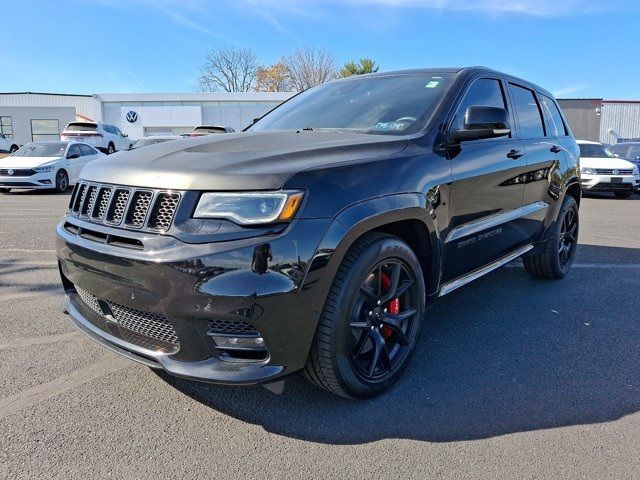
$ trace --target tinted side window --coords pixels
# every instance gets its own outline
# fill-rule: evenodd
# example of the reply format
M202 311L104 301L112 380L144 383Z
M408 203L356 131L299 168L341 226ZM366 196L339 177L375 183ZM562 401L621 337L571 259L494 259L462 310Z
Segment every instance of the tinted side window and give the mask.
M118 129L118 127L113 126L114 133L120 136L122 136L122 132Z
M452 125L452 130L459 130L464 128L464 117L467 108L471 106L487 106L492 107L507 108L502 87L500 81L493 79L479 79L473 83L463 98L456 112Z
M114 132L111 126L107 125L103 125L104 130L108 133L113 134L114 134Z
M632 146L628 154L628 158L630 158L634 160L636 160L640 159L640 146Z
M566 136L568 133L557 105L554 101L545 95L540 96L543 108L550 120L548 123L548 132L550 135L561 136Z
M629 149L629 147L624 145L615 145L610 148L611 152L623 158L628 157Z
M73 155L77 155L80 156L81 154L81 152L79 146L76 144L70 146L68 151L67 156Z
M90 146L82 144L79 145L79 146L82 156L89 156L94 154L93 150Z
M525 138L533 138L544 137L545 134L541 111L533 91L529 89L514 84L510 84L514 99L514 107L517 113L520 130L520 137Z

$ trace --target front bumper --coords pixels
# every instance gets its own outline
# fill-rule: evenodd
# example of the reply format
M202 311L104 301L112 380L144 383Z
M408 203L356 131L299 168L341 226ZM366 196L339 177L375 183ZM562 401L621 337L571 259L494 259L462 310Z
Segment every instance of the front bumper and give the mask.
M584 192L605 192L628 191L634 191L640 189L640 177L631 175L621 176L599 175L588 175L583 173L581 176L581 185Z
M55 171L51 172L38 173L30 176L0 176L0 188L18 188L41 189L50 189L55 187Z
M294 221L282 234L233 241L201 244L187 244L168 236L154 235L152 251L133 250L101 243L74 233L65 227L70 220L80 227L102 230L107 228L75 219L64 219L57 227L57 248L60 270L66 293L65 308L78 328L102 345L131 359L180 377L216 383L246 384L268 382L302 368L305 364L326 293L319 283L303 287L308 268L329 221L324 219ZM117 324L120 320L96 314L79 295L79 291L90 292L108 310L113 304L132 311L164 316L171 324L180 343L171 348L156 339L138 335ZM208 331L216 321L249 325L257 329L267 348L266 354L258 357L219 349ZM142 233L111 229L121 235L145 237ZM256 253L267 252L269 258L256 260Z

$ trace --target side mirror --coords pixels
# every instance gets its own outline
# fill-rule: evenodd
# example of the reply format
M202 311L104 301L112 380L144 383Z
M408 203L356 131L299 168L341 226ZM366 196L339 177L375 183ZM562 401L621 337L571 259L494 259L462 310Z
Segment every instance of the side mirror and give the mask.
M461 130L455 130L451 132L452 139L457 142L467 141L508 136L511 132L508 113L505 109L496 107L476 106L471 106L466 109L464 120L464 128Z
M128 138L128 134L124 134L123 132L123 137Z
M76 159L80 157L81 156L77 153L69 153L66 158L69 159Z

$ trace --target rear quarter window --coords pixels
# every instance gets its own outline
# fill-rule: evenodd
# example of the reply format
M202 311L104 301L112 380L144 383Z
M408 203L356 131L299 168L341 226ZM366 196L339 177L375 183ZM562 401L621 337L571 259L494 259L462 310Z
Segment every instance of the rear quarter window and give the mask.
M548 134L556 136L564 136L568 135L567 129L557 105L552 99L544 95L540 95L542 106L549 120L547 123L548 129Z

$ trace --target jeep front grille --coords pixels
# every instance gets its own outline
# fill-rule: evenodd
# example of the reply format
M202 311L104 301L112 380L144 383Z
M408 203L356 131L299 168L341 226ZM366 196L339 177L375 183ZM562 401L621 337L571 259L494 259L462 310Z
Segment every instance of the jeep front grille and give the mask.
M182 198L182 193L173 191L137 188L87 182L78 182L74 190L69 206L71 215L93 222L126 229L149 230L156 232L163 232L169 230L173 222Z

